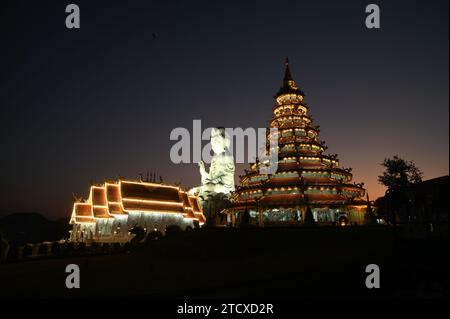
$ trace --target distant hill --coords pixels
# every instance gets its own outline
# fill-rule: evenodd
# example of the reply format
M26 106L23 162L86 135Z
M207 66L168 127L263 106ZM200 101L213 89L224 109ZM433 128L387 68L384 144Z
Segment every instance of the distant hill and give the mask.
M67 236L70 228L68 218L64 218L52 221L38 213L30 212L24 212L22 213L13 213L0 218L0 230L11 243L18 245L22 245L26 243L35 243L45 241L52 241L59 240Z

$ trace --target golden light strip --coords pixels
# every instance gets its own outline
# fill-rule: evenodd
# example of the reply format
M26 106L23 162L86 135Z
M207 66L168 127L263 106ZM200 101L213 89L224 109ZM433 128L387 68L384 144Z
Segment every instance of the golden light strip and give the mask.
M96 222L94 221L90 222L86 221L76 221L77 224L96 224Z
M153 214L151 213L162 214L175 214L180 215L184 218L182 213L178 211L159 211L153 210L149 211L141 210L127 210L127 212L136 213L142 213L147 214L145 213Z
M160 201L152 200L133 199L130 198L124 198L121 200L128 202L134 202L151 203L167 205L170 205L183 206L183 203L177 202Z
M146 182L142 182L124 181L120 180L120 183L132 184L141 185L151 186L158 187L169 188L179 190L179 187L175 186L161 184L155 183Z

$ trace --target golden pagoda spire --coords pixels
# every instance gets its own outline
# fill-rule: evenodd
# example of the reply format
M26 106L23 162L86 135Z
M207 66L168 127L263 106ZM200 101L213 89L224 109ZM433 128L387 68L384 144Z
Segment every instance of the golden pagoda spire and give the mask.
M282 86L276 95L280 95L286 93L297 93L303 95L303 91L302 93L297 86L292 76L289 66L289 59L287 56L285 59L285 72L283 80Z
M291 74L289 66L289 59L287 56L285 59L285 66L286 66L285 70L285 74L283 84L286 85L286 83L289 83L289 81L295 82L294 81Z

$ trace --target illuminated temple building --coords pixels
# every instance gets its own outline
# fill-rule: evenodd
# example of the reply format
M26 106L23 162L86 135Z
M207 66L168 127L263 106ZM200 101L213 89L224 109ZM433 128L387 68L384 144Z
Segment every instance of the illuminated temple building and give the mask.
M285 74L282 86L274 97L275 104L270 122L270 127L279 129L276 135L268 136L268 139L278 140L278 164L276 174L261 174L259 168L261 164L258 160L250 166L240 178L240 185L232 195L233 206L226 211L228 215L228 222L234 225L240 224L245 213L247 222L261 226L295 224L305 222L306 215L313 217L316 223L355 223L360 224L364 223L364 214L366 210L367 201L363 200L365 192L362 184L353 184L351 170L340 167L337 155L328 155L324 153L327 148L324 142L319 140L319 126L313 125L309 112L309 108L304 101L304 93L297 86L292 76L286 58L286 65Z
M88 200L78 200L74 203L70 222L73 226L70 239L79 242L89 241L106 242L127 242L132 238L131 229L136 226L143 228L145 232L158 231L164 234L167 227L175 225L184 230L200 227L206 221L197 197L189 195L178 187L159 183L138 182L121 180L114 183L105 183L99 186L91 186Z

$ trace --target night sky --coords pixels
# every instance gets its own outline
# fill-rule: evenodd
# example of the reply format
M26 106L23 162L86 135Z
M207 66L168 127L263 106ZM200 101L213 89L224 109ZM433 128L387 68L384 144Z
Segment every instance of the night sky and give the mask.
M338 153L342 167L353 167L354 181L365 182L372 200L384 194L384 189L377 182L383 158L395 155L414 161L423 171L426 179L448 174L449 134L448 1L373 1L381 7L381 30L365 29L365 6L372 1L295 1L290 2L198 1L20 1L0 2L1 167L0 214L33 210L52 218L70 216L73 194L87 196L89 184L119 177L138 178L139 173L156 172L167 182L180 182L187 187L201 183L197 164L171 164L169 156L171 130L176 127L192 128L192 119L201 119L203 128L214 126L235 127L266 127L271 114L273 96L280 87L284 71L283 58L289 55L291 71L297 83L305 92L312 117L321 128L321 139L327 142L329 154ZM79 4L81 11L81 30L70 30L65 27L65 6L70 3ZM240 165L236 175L247 165Z

